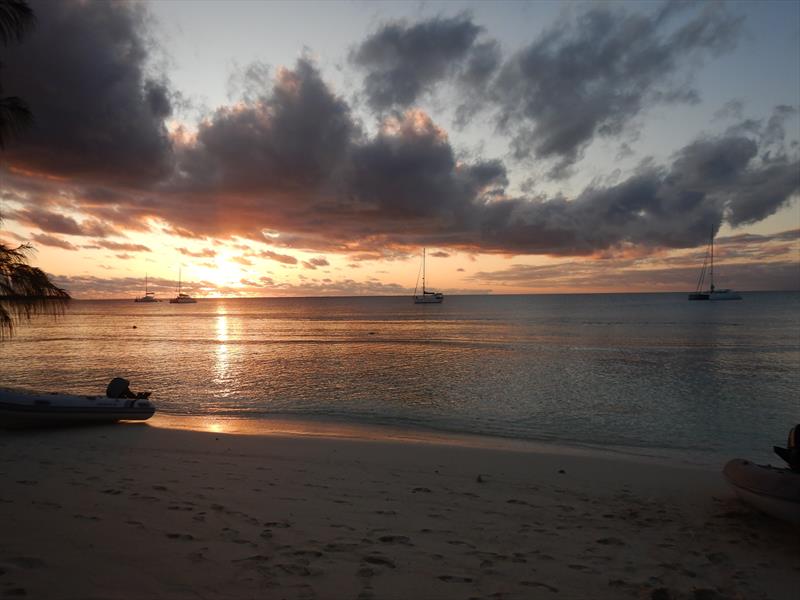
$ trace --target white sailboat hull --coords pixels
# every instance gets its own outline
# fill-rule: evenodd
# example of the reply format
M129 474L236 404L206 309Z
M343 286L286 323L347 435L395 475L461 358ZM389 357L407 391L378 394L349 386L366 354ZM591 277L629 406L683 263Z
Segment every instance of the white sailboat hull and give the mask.
M439 293L433 294L418 295L414 296L414 304L427 304L442 303L443 299L443 295Z
M713 301L732 300L740 300L742 299L741 295L734 291L726 289L727 290L715 290L709 294L709 300Z

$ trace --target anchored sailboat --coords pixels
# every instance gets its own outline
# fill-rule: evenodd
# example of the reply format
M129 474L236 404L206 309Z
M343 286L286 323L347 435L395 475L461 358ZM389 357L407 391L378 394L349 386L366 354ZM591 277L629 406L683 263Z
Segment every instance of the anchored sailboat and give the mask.
M135 298L134 302L141 303L156 303L161 301L155 298L154 292L148 291L148 279L146 274L145 285L145 292L144 296Z
M415 285L414 300L414 304L441 303L443 300L443 294L438 292L427 291L425 287L426 268L425 265L426 252L423 248L422 267L422 294L417 294L418 287ZM420 282L418 277L417 284Z
M179 268L179 276L177 290L177 296L169 300L169 302L175 304L194 303L198 302L196 300L187 294L181 292L181 272Z
M714 231L712 226L709 244L700 274L695 292L688 295L688 300L740 300L743 298L738 293L730 289L716 289L714 283ZM709 288L706 290L702 290L707 272L709 276Z

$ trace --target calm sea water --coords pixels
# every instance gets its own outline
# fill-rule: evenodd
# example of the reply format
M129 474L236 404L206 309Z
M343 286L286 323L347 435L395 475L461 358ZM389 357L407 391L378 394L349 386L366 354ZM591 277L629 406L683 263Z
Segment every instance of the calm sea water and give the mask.
M74 301L65 316L57 320L39 319L2 344L0 385L82 393L102 393L112 376L130 378L133 390L150 389L161 412L257 418L295 417L418 428L597 447L711 463L736 455L769 461L772 444L782 444L790 427L800 420L800 293L747 293L741 302L687 302L685 294L516 296L450 296L440 305L414 305L408 297L255 299L200 300L196 305L136 304L131 301Z

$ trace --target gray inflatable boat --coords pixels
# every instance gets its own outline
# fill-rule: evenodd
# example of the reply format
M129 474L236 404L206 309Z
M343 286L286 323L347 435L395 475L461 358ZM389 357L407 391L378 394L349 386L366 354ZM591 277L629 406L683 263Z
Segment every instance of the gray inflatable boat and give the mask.
M723 470L723 475L741 500L762 512L779 519L800 525L800 473L787 468L780 468L769 465L758 465L744 459L733 459L726 464Z

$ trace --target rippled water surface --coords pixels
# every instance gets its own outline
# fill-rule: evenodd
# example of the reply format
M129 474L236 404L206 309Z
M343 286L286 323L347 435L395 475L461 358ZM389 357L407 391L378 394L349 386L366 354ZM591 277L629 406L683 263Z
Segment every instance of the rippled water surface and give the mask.
M38 319L30 326L20 326L14 339L1 342L0 385L82 393L101 393L112 376L130 378L133 389L150 389L161 412L259 418L278 415L442 430L603 447L639 453L686 457L706 463L737 454L767 461L772 445L784 442L788 429L800 419L800 293L750 293L740 302L688 302L684 294L534 296L450 296L440 305L415 305L407 298L202 299L196 305L136 304L131 301L74 301L66 315L58 320Z

